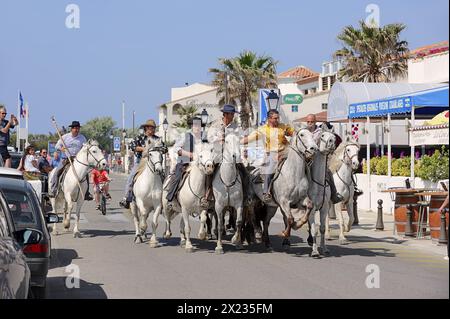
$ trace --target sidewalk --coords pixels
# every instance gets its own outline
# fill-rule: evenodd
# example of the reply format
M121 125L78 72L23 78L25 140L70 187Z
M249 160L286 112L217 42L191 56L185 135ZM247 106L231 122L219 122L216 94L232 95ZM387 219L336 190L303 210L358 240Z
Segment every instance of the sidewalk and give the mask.
M447 245L439 245L431 240L429 236L417 240L416 237L405 237L394 234L394 216L390 214L383 214L384 231L378 231L375 229L377 220L377 213L369 211L358 210L358 214L359 224L353 226L349 234L350 235L365 236L378 239L395 244L399 244L422 250L440 255L443 257L447 255ZM330 225L337 225L337 220L330 220Z

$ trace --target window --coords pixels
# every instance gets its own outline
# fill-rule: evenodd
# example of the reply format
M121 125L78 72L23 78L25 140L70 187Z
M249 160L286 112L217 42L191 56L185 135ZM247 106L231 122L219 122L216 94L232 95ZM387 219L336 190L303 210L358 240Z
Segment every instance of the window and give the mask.
M307 89L305 90L304 91L304 95L308 95L309 94L309 90Z
M335 75L333 76L331 76L330 79L330 87L333 86L333 85L336 81L336 77L338 76Z
M322 103L322 110L327 110L328 108L328 103Z
M10 211L16 228L38 227L38 225L33 207L32 201L26 193L8 190L4 190L5 196L7 200Z
M327 91L328 89L328 77L323 77L322 80L322 89L323 91Z
M292 105L291 107L291 111L294 112L298 112L298 105Z

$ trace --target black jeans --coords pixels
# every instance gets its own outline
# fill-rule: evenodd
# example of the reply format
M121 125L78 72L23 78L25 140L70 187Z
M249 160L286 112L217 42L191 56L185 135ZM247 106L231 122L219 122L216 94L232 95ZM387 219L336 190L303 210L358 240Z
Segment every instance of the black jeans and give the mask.
M178 188L178 186L181 181L185 168L188 164L181 163L177 163L175 169L174 175L172 176L171 177L168 188L168 192L166 198L168 201L172 201L175 195Z

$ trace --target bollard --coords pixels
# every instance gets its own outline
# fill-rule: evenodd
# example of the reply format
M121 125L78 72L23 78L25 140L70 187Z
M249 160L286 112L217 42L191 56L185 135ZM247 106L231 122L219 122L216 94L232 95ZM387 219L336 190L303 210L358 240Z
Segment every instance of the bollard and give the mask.
M383 210L382 203L383 205L383 200L379 199L378 202L378 213L376 226L376 230L381 231L385 230L384 229L383 216Z
M441 213L440 233L440 234L438 242L440 244L447 244L446 227L446 211L444 208Z
M412 205L408 205L408 208L406 214L406 219L405 232L405 236L413 237L414 235L414 233L412 227L412 221L413 207Z
M359 222L357 208L357 200L358 196L354 193L353 200L353 204L354 220L353 225L359 225Z

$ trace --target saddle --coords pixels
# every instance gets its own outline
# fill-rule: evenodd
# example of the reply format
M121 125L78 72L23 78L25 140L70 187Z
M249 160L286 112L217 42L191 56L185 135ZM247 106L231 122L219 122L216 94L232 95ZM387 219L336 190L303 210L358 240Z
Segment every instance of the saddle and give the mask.
M266 164L264 164L260 167L254 168L250 173L250 178L252 183L257 184L262 184L264 181L261 175L262 175L261 172L262 166L266 166ZM286 160L286 158L282 158L278 163L278 164L275 170L274 178L273 178L269 189L271 189L273 182L277 179Z
M143 172L145 170L146 164L146 159L142 159L140 163L139 164L138 168L135 175L134 176L132 180L133 180L133 184L135 183L138 178Z
M179 191L183 186L190 173L191 170L190 167L186 167L188 168L184 168L181 180L178 184L175 190L174 200L177 196ZM173 176L176 174L169 174L163 185L163 190L168 190L169 185L172 178L176 178Z

